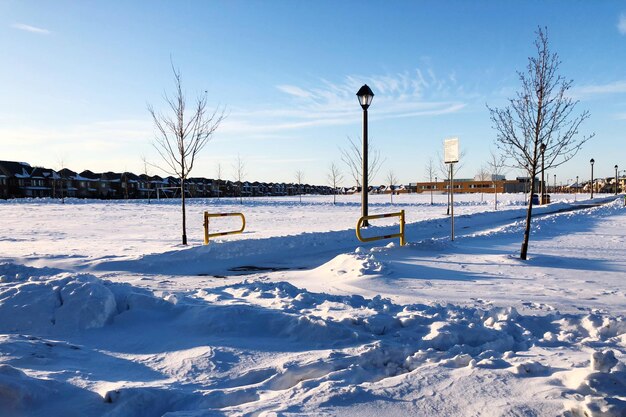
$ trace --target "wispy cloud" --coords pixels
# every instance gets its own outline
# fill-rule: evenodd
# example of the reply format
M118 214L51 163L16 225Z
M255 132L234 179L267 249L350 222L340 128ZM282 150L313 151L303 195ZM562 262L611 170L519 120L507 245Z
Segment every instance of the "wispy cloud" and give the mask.
M467 105L460 98L461 94L454 75L442 78L437 76L434 71L418 69L414 71L376 76L346 76L340 83L323 79L315 81L316 86L290 85L285 84L277 85L276 89L285 95L281 106L270 106L260 111L232 110L228 118L220 129L223 133L265 135L282 131L321 126L343 125L357 123L362 119L355 92L366 82L375 93L370 119L386 119L441 115L459 111Z
M49 30L42 28L20 23L16 23L10 26L12 27L12 28L32 33L44 35L48 35L51 33Z
M623 35L626 35L626 13L622 13L619 18L619 20L617 26L618 31Z
M613 82L602 84L595 84L577 87L572 89L572 95L575 97L588 97L600 95L613 94L619 94L626 93L626 80L619 80Z
M309 98L310 94L306 91L298 87L290 85L279 85L275 87L285 93L296 97L303 98Z

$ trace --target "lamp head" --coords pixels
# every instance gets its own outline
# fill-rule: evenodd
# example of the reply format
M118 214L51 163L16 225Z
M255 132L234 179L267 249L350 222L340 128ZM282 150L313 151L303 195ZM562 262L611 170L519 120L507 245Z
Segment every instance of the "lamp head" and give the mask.
M367 84L366 84L361 87L357 93L358 99L361 106L364 110L368 110L367 109L370 105L373 99L374 94Z

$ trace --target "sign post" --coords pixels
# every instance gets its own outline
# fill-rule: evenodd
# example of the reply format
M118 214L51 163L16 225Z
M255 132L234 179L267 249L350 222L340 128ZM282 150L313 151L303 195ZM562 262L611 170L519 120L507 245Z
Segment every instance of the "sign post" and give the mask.
M451 224L451 240L454 241L454 206L453 202L454 188L454 172L453 165L459 161L459 139L455 137L454 138L444 139L444 162L449 165L449 185Z

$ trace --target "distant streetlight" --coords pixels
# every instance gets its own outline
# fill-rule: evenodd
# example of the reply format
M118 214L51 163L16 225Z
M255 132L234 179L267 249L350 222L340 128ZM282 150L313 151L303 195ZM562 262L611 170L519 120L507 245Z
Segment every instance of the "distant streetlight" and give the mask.
M618 191L618 166L617 164L614 166L615 170L615 194L617 197Z
M575 197L575 201L577 201L577 195L579 179L579 176L576 176L576 180Z
M595 162L594 158L590 159L591 171L591 199L593 199L594 187L594 186L593 167Z
M545 167L544 163L545 161L544 154L545 156L546 145L543 143L540 144L540 149L542 160L542 171L540 197L540 203L538 204L542 205L545 204L545 195L544 197L545 191Z
M362 217L366 217L368 214L368 137L368 115L367 111L373 99L374 94L370 88L365 83L359 90L356 95L363 110L363 130L362 161ZM370 225L366 219L363 223L364 228Z
M556 193L556 179L557 175L555 173L554 175L554 180L553 189L553 193Z

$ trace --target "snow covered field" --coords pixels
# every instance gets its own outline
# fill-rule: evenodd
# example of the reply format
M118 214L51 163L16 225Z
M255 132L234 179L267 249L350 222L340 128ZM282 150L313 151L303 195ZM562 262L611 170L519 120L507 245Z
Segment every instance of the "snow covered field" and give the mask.
M64 205L48 200L0 202L0 416L285 416L308 415L349 416L626 416L626 210L622 200L601 196L608 204L563 212L588 196L552 195L554 204L536 208L528 262L518 260L525 210L523 195L500 195L499 210L493 211L493 195L462 195L455 198L456 240L451 243L445 196L437 195L432 206L429 195L401 195L390 205L388 196L371 196L370 214L406 210L408 246L400 247L397 240L359 243L353 230L360 213L359 196L341 196L334 207L331 197L314 197L246 200L192 200L188 208L189 247L180 246L179 201L109 202L71 200ZM202 247L202 212L243 211L248 225L244 234L225 237ZM397 231L392 222L378 222L366 234ZM218 231L238 224L221 219L210 225Z

